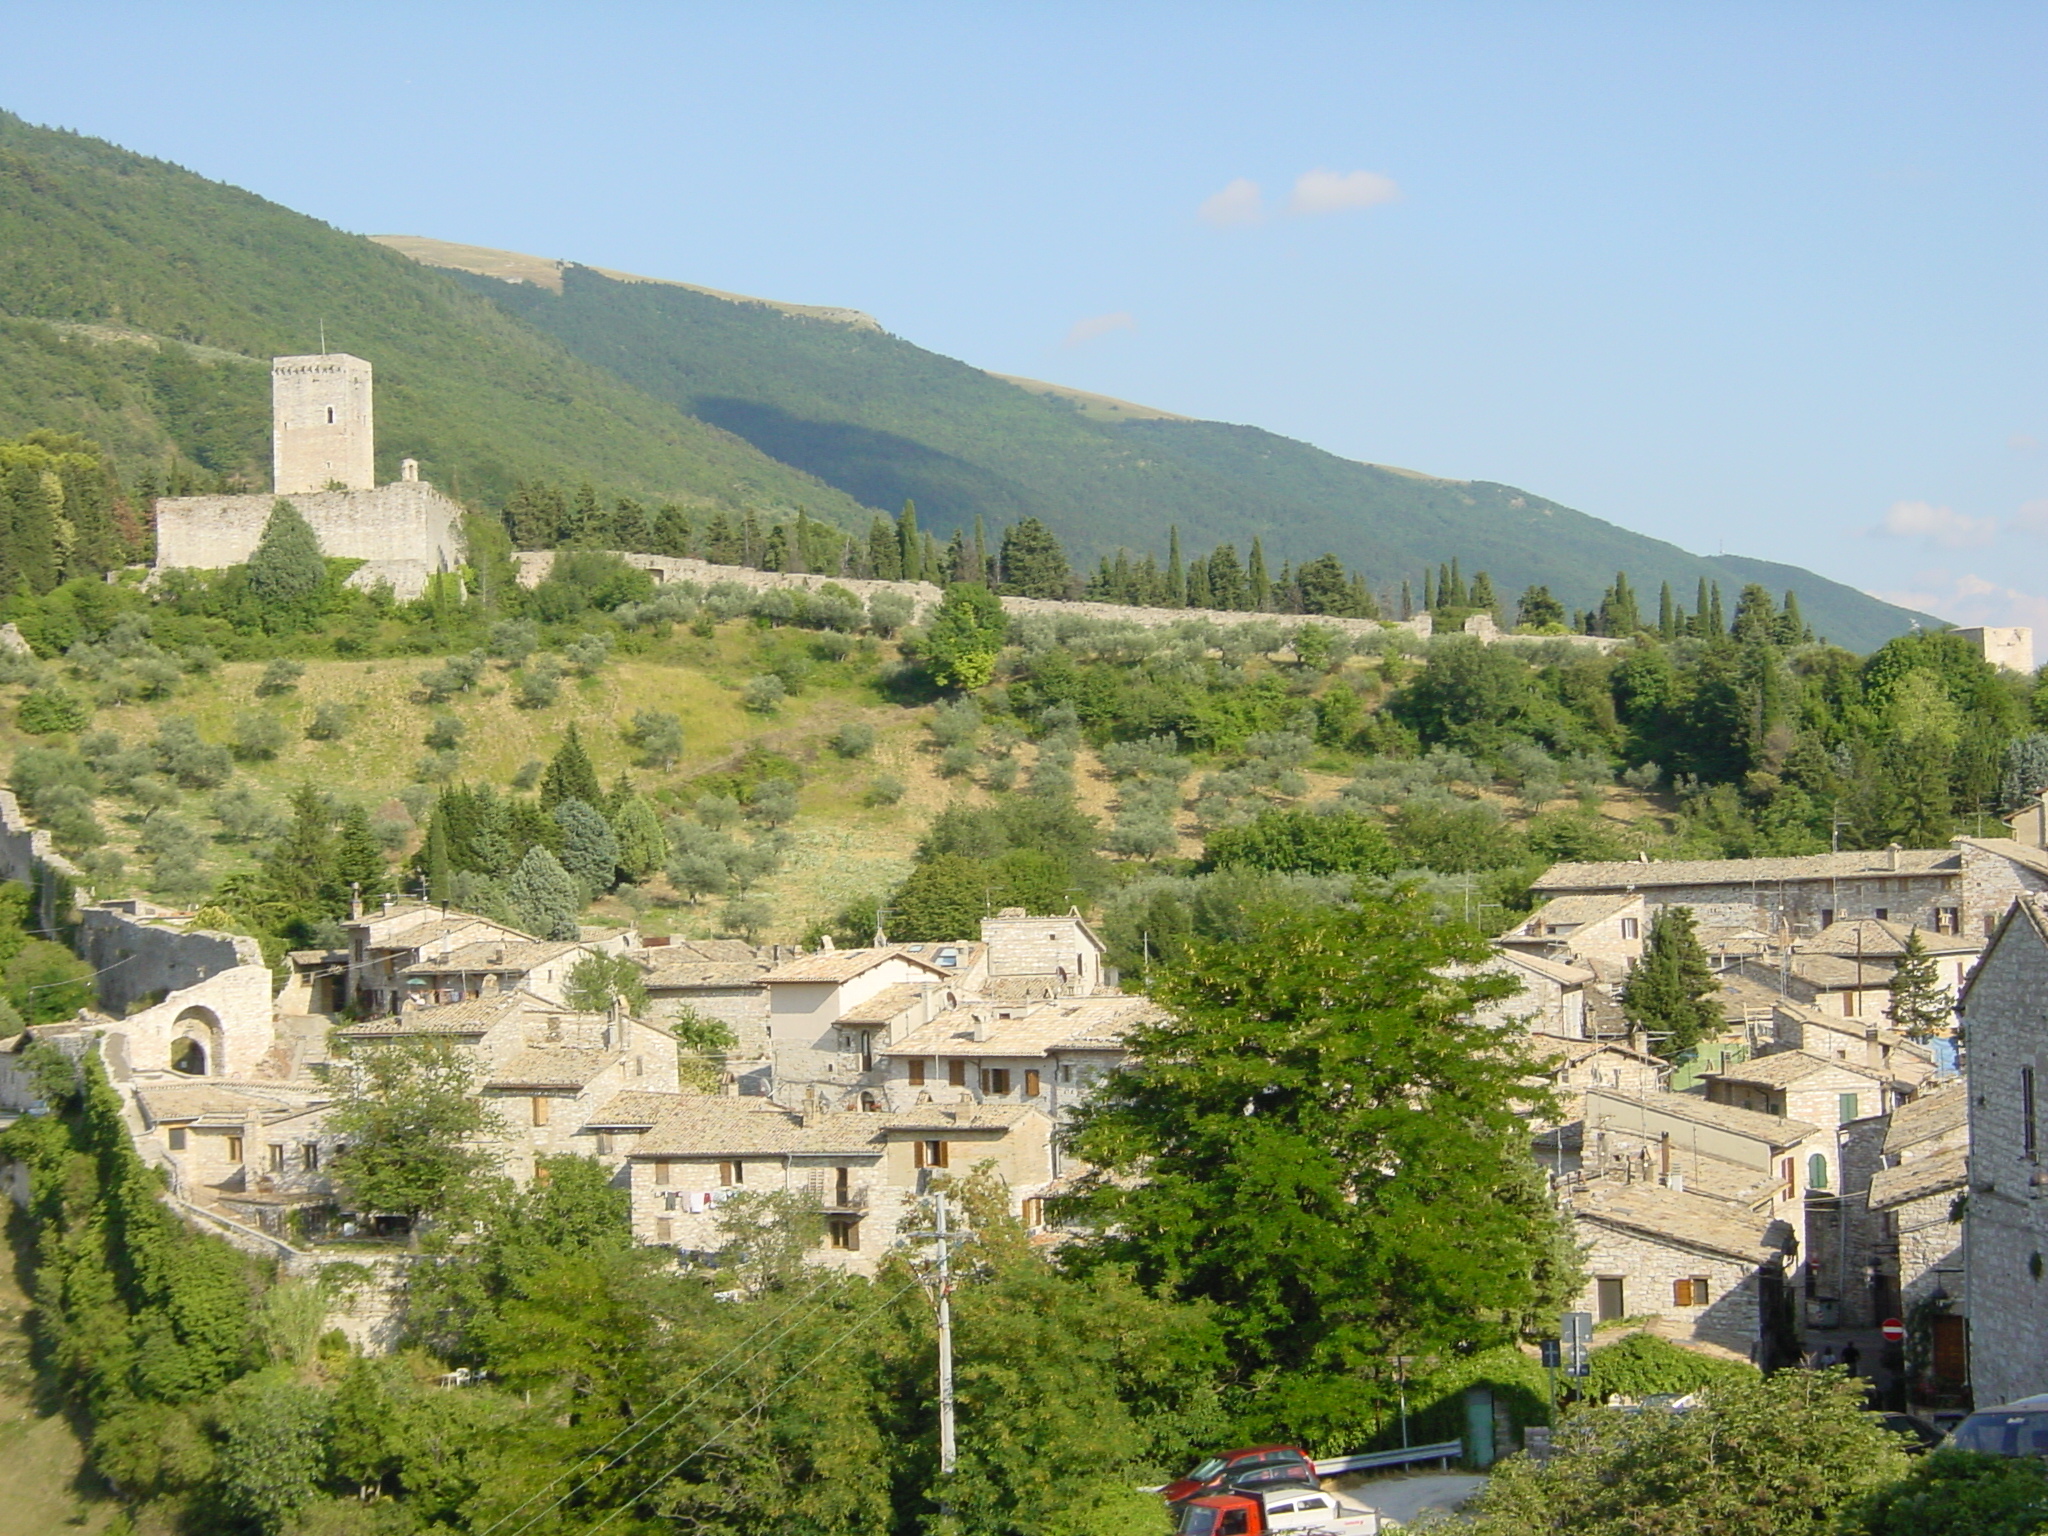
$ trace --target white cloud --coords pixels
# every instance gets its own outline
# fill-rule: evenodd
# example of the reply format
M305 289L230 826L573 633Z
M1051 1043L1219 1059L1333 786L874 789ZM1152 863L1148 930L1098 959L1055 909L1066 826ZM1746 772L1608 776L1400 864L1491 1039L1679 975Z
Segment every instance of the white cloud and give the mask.
M2048 628L2048 597L2024 592L1969 572L1958 574L1942 568L1916 572L1911 589L1882 591L1871 594L1886 601L1933 614L1963 626L1992 625L2022 625L2035 628Z
M1287 206L1290 214L1313 215L1375 206L1398 200L1402 194L1397 184L1386 175L1364 170L1343 173L1320 168L1305 173L1297 179Z
M1080 320L1071 328L1062 345L1067 348L1079 347L1109 334L1120 331L1136 331L1137 323L1133 315L1126 311L1117 311Z
M1263 222L1266 216L1262 191L1256 182L1240 177L1229 182L1225 187L1202 202L1196 214L1204 222L1217 227L1253 225Z
M1901 500L1892 504L1876 527L1868 531L1875 535L1923 539L1945 548L1961 548L1986 544L1996 536L2000 526L1995 518L1976 518L1930 502Z
M2008 525L2014 531L2037 535L2048 535L2048 499L2034 499L2021 504Z

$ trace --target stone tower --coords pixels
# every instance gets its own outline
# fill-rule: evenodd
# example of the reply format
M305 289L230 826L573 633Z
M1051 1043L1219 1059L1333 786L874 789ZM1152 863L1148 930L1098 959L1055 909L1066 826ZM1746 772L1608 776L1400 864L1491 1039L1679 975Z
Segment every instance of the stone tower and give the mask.
M273 422L274 492L280 495L312 493L337 485L348 490L371 490L375 486L371 364L348 354L321 354L273 358Z

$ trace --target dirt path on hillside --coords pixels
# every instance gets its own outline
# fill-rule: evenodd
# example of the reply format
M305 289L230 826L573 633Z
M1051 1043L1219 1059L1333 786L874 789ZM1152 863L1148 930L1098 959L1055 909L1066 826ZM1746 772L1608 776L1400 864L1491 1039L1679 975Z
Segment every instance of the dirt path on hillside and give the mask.
M120 1509L113 1501L81 1492L79 1485L84 1463L84 1449L63 1415L39 1412L27 1321L29 1301L21 1289L19 1272L22 1224L18 1218L8 1223L9 1246L0 1250L0 1525L12 1536L90 1536L104 1530Z

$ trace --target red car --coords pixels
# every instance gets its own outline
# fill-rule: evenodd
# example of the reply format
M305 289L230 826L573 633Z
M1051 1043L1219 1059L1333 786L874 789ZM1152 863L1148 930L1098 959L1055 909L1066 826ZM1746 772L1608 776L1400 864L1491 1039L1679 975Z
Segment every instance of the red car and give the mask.
M1169 1505L1204 1494L1228 1490L1259 1489L1285 1484L1316 1485L1314 1465L1300 1448L1274 1445L1234 1450L1204 1461L1181 1478L1163 1487L1162 1494Z

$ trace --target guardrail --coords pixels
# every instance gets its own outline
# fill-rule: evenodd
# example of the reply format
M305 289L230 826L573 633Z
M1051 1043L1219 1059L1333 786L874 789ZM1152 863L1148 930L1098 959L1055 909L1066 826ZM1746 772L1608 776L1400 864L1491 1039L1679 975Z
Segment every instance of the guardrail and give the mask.
M1350 1472L1395 1467L1426 1461L1439 1461L1447 1464L1464 1454L1461 1440L1322 1460L1312 1463L1317 1477L1332 1476Z

